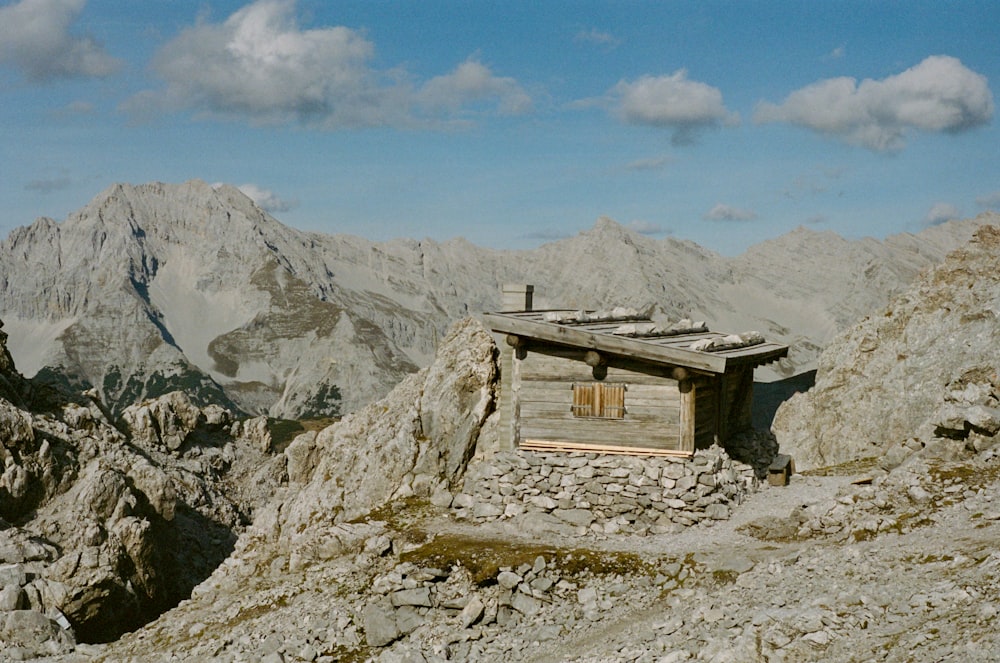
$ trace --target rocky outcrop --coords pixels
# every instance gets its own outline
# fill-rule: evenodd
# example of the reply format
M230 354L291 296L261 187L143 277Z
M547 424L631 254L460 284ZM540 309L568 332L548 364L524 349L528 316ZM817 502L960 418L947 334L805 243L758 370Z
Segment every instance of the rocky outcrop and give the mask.
M74 400L47 390L44 410L28 411L0 397L0 648L26 658L71 650L75 641L104 642L144 623L181 600L230 553L237 536L249 523L255 508L270 496L283 477L283 462L259 450L259 442L231 435L233 414L214 405L199 409L184 394L174 393L128 408L122 423L114 426L104 405L81 394Z
M147 447L158 447L171 451L179 451L185 444L196 441L197 437L204 441L206 437L227 429L232 422L232 413L215 404L211 404L205 407L197 407L185 392L171 392L158 398L128 407L123 411L121 417L130 431L132 439Z
M445 338L433 365L406 379L386 397L318 433L301 434L285 449L290 485L289 493L269 505L240 542L241 552L261 563L263 554L268 563L276 555L289 557L290 564L302 564L340 551L340 544L331 546L329 524L353 521L394 500L414 496L426 499L436 491L450 489L462 476L475 447L483 423L494 408L497 384L496 345L481 324L468 318L454 325Z
M996 443L1000 424L1000 363L996 350L1000 343L1000 274L995 266L1000 258L1000 227L983 226L968 245L950 254L944 263L923 275L910 291L896 299L883 313L872 315L832 341L821 357L815 387L783 404L776 414L773 427L783 453L791 453L799 470L873 456L884 457L889 467L897 465L910 452L931 445L943 452L968 447L977 451Z
M658 241L635 233L604 217L587 232L528 251L492 251L458 240L443 242L405 240L377 243L358 238L301 232L281 225L235 188L194 181L181 184L113 185L60 224L48 218L15 230L0 245L0 301L14 353L24 374L83 389L93 388L115 414L143 399L182 389L199 405L214 403L253 414L292 417L346 414L386 394L399 380L431 362L438 339L453 320L499 307L501 283L535 283L537 307L597 308L620 305L641 309L663 320L694 316L721 330L755 329L792 347L789 358L759 371L758 377L785 377L811 369L819 351L834 332L888 303L923 268L936 263L991 217L946 224L912 235L854 241L805 229L757 245L738 258L725 258L691 243L669 238Z

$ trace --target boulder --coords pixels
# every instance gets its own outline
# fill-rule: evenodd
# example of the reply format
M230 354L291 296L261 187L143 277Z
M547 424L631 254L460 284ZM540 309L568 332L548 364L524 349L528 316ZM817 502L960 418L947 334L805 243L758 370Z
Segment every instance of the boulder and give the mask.
M1000 227L981 225L972 241L949 255L942 265L924 273L908 291L896 298L885 311L866 318L833 339L820 357L815 386L807 392L797 394L779 407L772 426L782 452L794 456L797 471L863 458L882 456L892 445L915 437L929 443L929 436L965 437L972 428L994 435L1000 431L998 377L1000 370L995 350L1000 344L1000 272L995 268L1000 255Z
M3 649L11 653L16 649L21 660L37 657L51 656L70 653L76 644L72 633L63 629L53 620L34 610L15 610L0 615L0 642L4 645Z

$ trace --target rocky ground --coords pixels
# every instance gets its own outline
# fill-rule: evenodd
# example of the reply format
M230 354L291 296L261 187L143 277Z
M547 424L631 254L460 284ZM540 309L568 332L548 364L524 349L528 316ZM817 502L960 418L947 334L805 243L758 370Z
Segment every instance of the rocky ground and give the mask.
M992 449L957 461L917 455L890 473L863 464L834 468L824 475L794 476L788 487L766 487L749 498L731 518L650 536L525 534L517 519L474 525L458 521L445 510L411 500L335 530L343 554L297 567L281 556L230 566L199 587L191 598L153 624L108 646L86 647L61 660L378 661L815 661L992 661L1000 654L1000 630L994 625L1000 604L1000 554L994 549L1000 526L1000 458Z

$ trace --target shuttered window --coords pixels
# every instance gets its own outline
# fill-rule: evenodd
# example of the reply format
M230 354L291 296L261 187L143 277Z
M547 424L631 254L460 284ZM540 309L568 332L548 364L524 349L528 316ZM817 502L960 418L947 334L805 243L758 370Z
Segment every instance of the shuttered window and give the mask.
M614 419L623 419L625 412L624 400L626 384L619 384L594 382L596 383L573 383L573 399L572 412L575 417L592 417Z

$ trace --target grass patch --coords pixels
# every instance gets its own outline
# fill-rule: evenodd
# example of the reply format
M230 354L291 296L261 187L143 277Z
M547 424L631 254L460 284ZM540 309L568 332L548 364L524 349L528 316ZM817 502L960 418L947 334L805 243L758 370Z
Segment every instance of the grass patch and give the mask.
M711 574L714 581L720 587L734 584L740 575L737 571L729 569L716 569L718 570L713 570Z
M411 496L387 502L367 514L349 521L354 524L372 521L379 521L383 522L407 543L423 543L432 537L423 528L414 525L430 515L432 508L425 498Z
M548 566L554 566L564 576L597 575L638 575L655 576L659 571L659 560L653 561L646 560L634 553L617 551L602 551L580 548L563 548L546 545L513 542L501 539L482 539L459 534L445 534L434 538L416 549L403 553L400 557L400 562L409 562L421 567L448 569L454 566L462 566L470 572L473 582L481 586L492 584L501 568L516 568L524 564L531 565L538 556L544 557Z
M804 476L815 476L819 477L834 476L847 476L866 473L878 467L878 457L866 457L868 458L857 459L834 465L806 470L798 473Z

